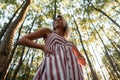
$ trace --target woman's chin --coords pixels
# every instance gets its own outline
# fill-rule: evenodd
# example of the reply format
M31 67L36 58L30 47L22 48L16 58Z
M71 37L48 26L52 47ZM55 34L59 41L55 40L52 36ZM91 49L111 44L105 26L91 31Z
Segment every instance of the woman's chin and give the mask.
M59 25L54 26L57 28L62 28L63 25L59 24Z

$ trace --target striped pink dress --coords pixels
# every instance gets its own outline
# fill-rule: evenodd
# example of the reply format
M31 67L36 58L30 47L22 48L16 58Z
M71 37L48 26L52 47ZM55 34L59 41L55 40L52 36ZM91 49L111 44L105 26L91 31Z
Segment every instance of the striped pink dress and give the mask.
M83 73L81 65L77 62L77 59L72 50L72 43L69 42L62 37L57 34L53 32L52 34L51 32L51 35L45 39L46 46L51 50L55 52L53 54L49 54L49 53L44 56L46 57L44 57L42 62L33 80L84 80L83 77Z

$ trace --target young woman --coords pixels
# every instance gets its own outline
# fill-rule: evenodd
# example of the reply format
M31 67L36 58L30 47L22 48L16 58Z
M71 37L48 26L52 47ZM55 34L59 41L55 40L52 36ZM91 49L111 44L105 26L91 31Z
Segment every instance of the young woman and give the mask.
M83 75L83 73L81 65L86 65L85 59L79 52L75 45L74 45L68 41L67 40L66 38L68 37L68 26L66 20L60 15L59 14L54 22L54 29L52 30L48 28L43 28L35 32L29 34L21 38L18 42L19 44L30 47L40 49L44 51L45 57L44 57L42 62L34 78L34 80L84 80ZM38 44L33 42L33 40L40 38L44 38L45 42L45 45Z

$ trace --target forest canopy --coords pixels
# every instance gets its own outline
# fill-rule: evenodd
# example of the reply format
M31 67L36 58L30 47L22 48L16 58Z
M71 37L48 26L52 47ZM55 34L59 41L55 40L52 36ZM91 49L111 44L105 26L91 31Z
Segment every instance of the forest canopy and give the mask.
M43 51L38 49L27 47L20 45L16 44L18 40L25 35L35 31L44 27L49 27L47 28L53 29L53 22L57 15L59 14L63 15L66 19L70 28L69 39L71 41L76 45L78 49L83 55L86 58L87 64L83 69L84 73L85 80L116 80L120 79L120 0L0 0L0 54L0 80L4 79L5 80L32 80L43 59L44 55ZM34 41L39 44L44 44L44 40L43 39L39 39Z

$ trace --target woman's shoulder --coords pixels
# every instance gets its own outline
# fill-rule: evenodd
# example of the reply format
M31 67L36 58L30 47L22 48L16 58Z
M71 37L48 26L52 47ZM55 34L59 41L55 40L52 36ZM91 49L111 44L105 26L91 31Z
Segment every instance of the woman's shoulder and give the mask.
M54 30L49 29L51 28L45 27L40 29L42 30L42 31L45 35L44 39L45 38L46 38L50 36L53 31Z
M52 33L53 32L50 28L46 27L44 27L39 30L46 35L46 36Z
M46 32L51 33L53 31L51 29L47 27L44 27L40 29Z

